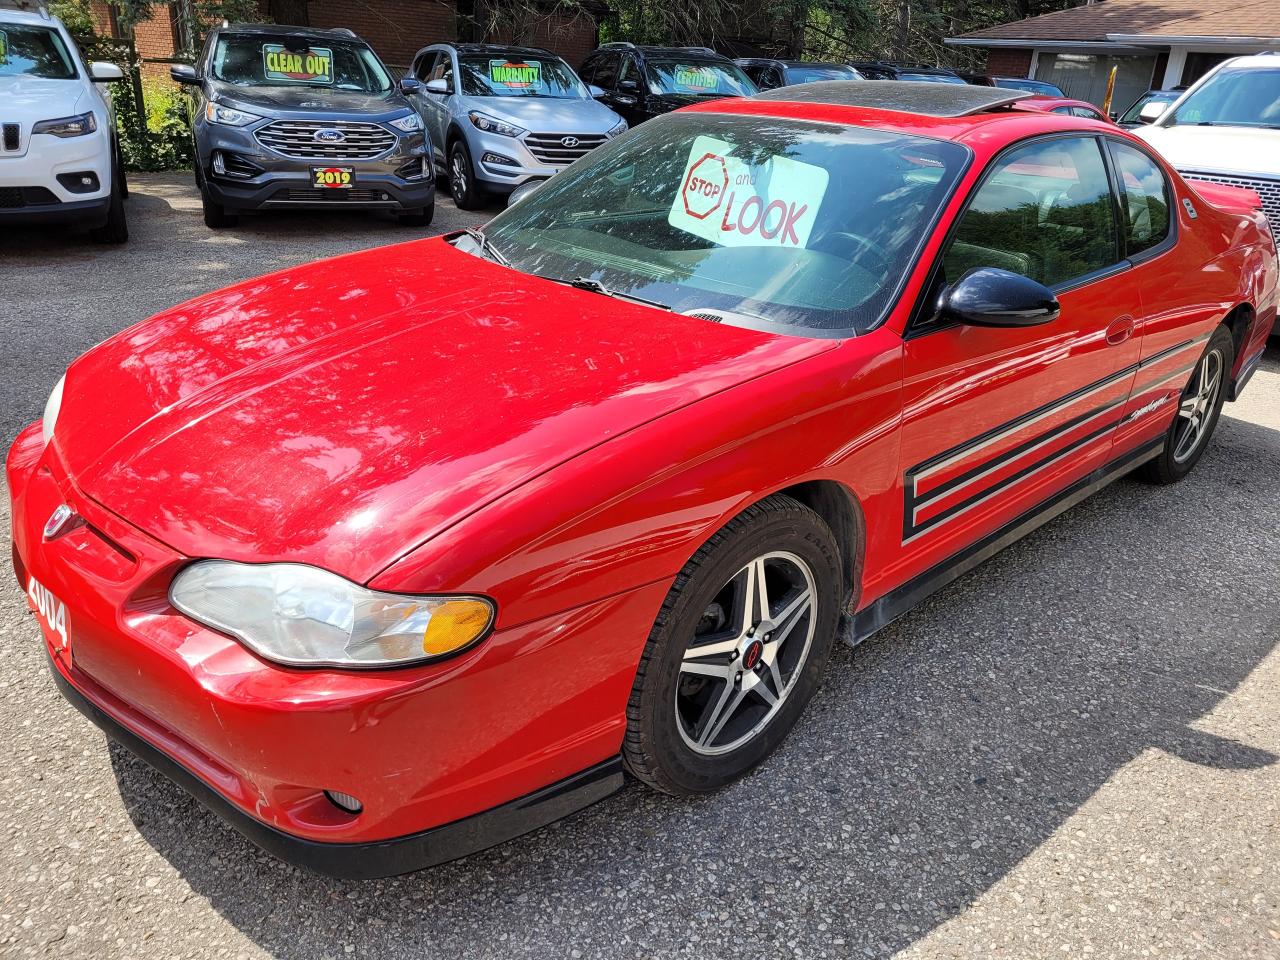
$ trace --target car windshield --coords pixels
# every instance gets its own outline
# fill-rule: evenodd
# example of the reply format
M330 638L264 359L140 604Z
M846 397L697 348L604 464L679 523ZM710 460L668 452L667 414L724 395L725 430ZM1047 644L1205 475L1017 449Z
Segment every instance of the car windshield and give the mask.
M1280 128L1280 66L1270 68L1223 69L1185 97L1165 123L1169 125L1213 125Z
M829 80L851 80L860 79L858 72L850 67L835 65L826 65L818 66L807 65L803 66L791 66L784 68L785 78L788 84L795 84Z
M1139 121L1142 108L1149 103L1168 104L1177 98L1178 94L1174 92L1159 92L1145 94L1133 103L1120 118L1118 122L1123 123L1134 123Z
M905 81L922 82L930 82L963 84L966 82L957 75L941 74L903 73L897 76L897 79Z
M731 96L749 96L758 92L757 87L736 64L697 59L683 60L654 58L647 61L649 85L654 94L698 95L722 97Z
M393 87L391 79L373 51L364 44L327 36L301 37L291 34L225 34L218 37L212 58L211 73L216 80L243 86L304 86L374 94L388 93Z
M724 323L817 336L847 336L875 325L891 305L933 222L967 164L969 150L957 144L873 129L760 117L677 113L655 118L579 161L494 219L485 231L491 248L518 270L555 279L586 278L610 292L652 301L684 313L719 312Z
M587 99L589 95L583 84L567 63L556 57L489 55L459 56L462 91L468 96L519 97L530 97L564 99Z
M0 77L27 76L46 79L74 79L79 75L75 64L63 40L55 29L12 23L0 22Z
M1003 88L1021 90L1044 96L1065 97L1064 92L1054 84L1029 79L1009 78L1000 78L995 81L995 86Z

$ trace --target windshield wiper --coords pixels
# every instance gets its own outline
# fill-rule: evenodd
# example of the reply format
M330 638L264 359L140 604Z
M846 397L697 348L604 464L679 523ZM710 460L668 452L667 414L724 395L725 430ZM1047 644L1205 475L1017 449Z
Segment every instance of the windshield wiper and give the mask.
M662 302L614 290L591 278L579 276L571 279L548 277L542 278L561 284L615 298L643 304L665 310L671 310L670 306Z
M476 243L482 254L502 266L510 267L510 262L504 255L493 246L492 242L481 230L474 228L465 228L464 232Z

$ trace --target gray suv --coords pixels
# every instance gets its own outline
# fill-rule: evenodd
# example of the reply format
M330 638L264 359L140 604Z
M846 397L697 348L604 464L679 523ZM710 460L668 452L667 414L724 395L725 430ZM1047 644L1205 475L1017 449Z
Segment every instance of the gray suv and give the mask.
M543 49L468 43L443 43L426 47L415 56L411 74L406 78L422 85L410 96L425 121L439 170L446 174L454 201L462 210L480 207L486 194L506 196L522 184L547 179L575 160L628 128L618 115L598 102L565 61Z
M429 226L434 212L435 187L428 143L421 119L407 98L417 81L395 82L373 50L349 30L320 30L281 26L232 25L211 30L196 66L172 66L170 75L191 90L196 181L201 190L206 224L213 228L234 225L239 211L268 208L366 208L390 210L409 226Z

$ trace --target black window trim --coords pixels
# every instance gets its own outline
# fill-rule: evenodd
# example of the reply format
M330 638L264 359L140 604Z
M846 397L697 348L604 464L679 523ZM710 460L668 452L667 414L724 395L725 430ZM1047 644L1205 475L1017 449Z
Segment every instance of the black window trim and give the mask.
M1126 261L1132 265L1142 264L1171 250L1176 244L1178 237L1178 218L1176 210L1177 200L1173 182L1161 163L1149 151L1128 139L1108 134L1101 134L1105 145L1104 154L1112 179L1112 189L1121 218L1119 224L1127 221L1123 203L1124 189L1111 147L1113 143L1131 148L1147 159L1159 173L1164 182L1169 224L1166 236L1160 243L1146 249L1133 253L1128 252L1128 230L1122 231L1120 237Z
M1072 130L1026 137L1005 146L992 158L967 195L961 208L949 226L910 313L903 334L904 341L954 328L958 323L934 323L937 313L937 301L942 292L938 282L945 255L955 237L958 228L980 190L984 187L1001 161L1007 154L1033 144L1062 139L1094 139L1106 169L1112 197L1113 214L1115 218L1117 255L1125 253L1126 236L1121 227L1120 195L1117 189L1110 151L1102 141L1113 140L1130 146L1130 140L1103 132ZM1058 295L1079 289L1089 284L1116 276L1172 247L1174 242L1167 240L1168 247L1163 243L1130 258L1123 256L1114 264L1050 287L1051 292ZM1168 174L1160 167L1168 186ZM1171 208L1171 225L1176 218ZM1170 237L1175 233L1171 226Z

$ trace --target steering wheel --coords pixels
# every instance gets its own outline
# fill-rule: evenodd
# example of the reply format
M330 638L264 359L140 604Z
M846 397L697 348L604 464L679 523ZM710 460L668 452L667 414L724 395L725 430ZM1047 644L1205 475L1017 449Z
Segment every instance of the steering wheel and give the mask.
M846 259L871 273L888 274L890 267L887 258L881 253L880 246L870 239L862 235L847 231L832 231L825 234L818 243L812 245L811 249ZM869 265L863 261L868 259L872 261Z

